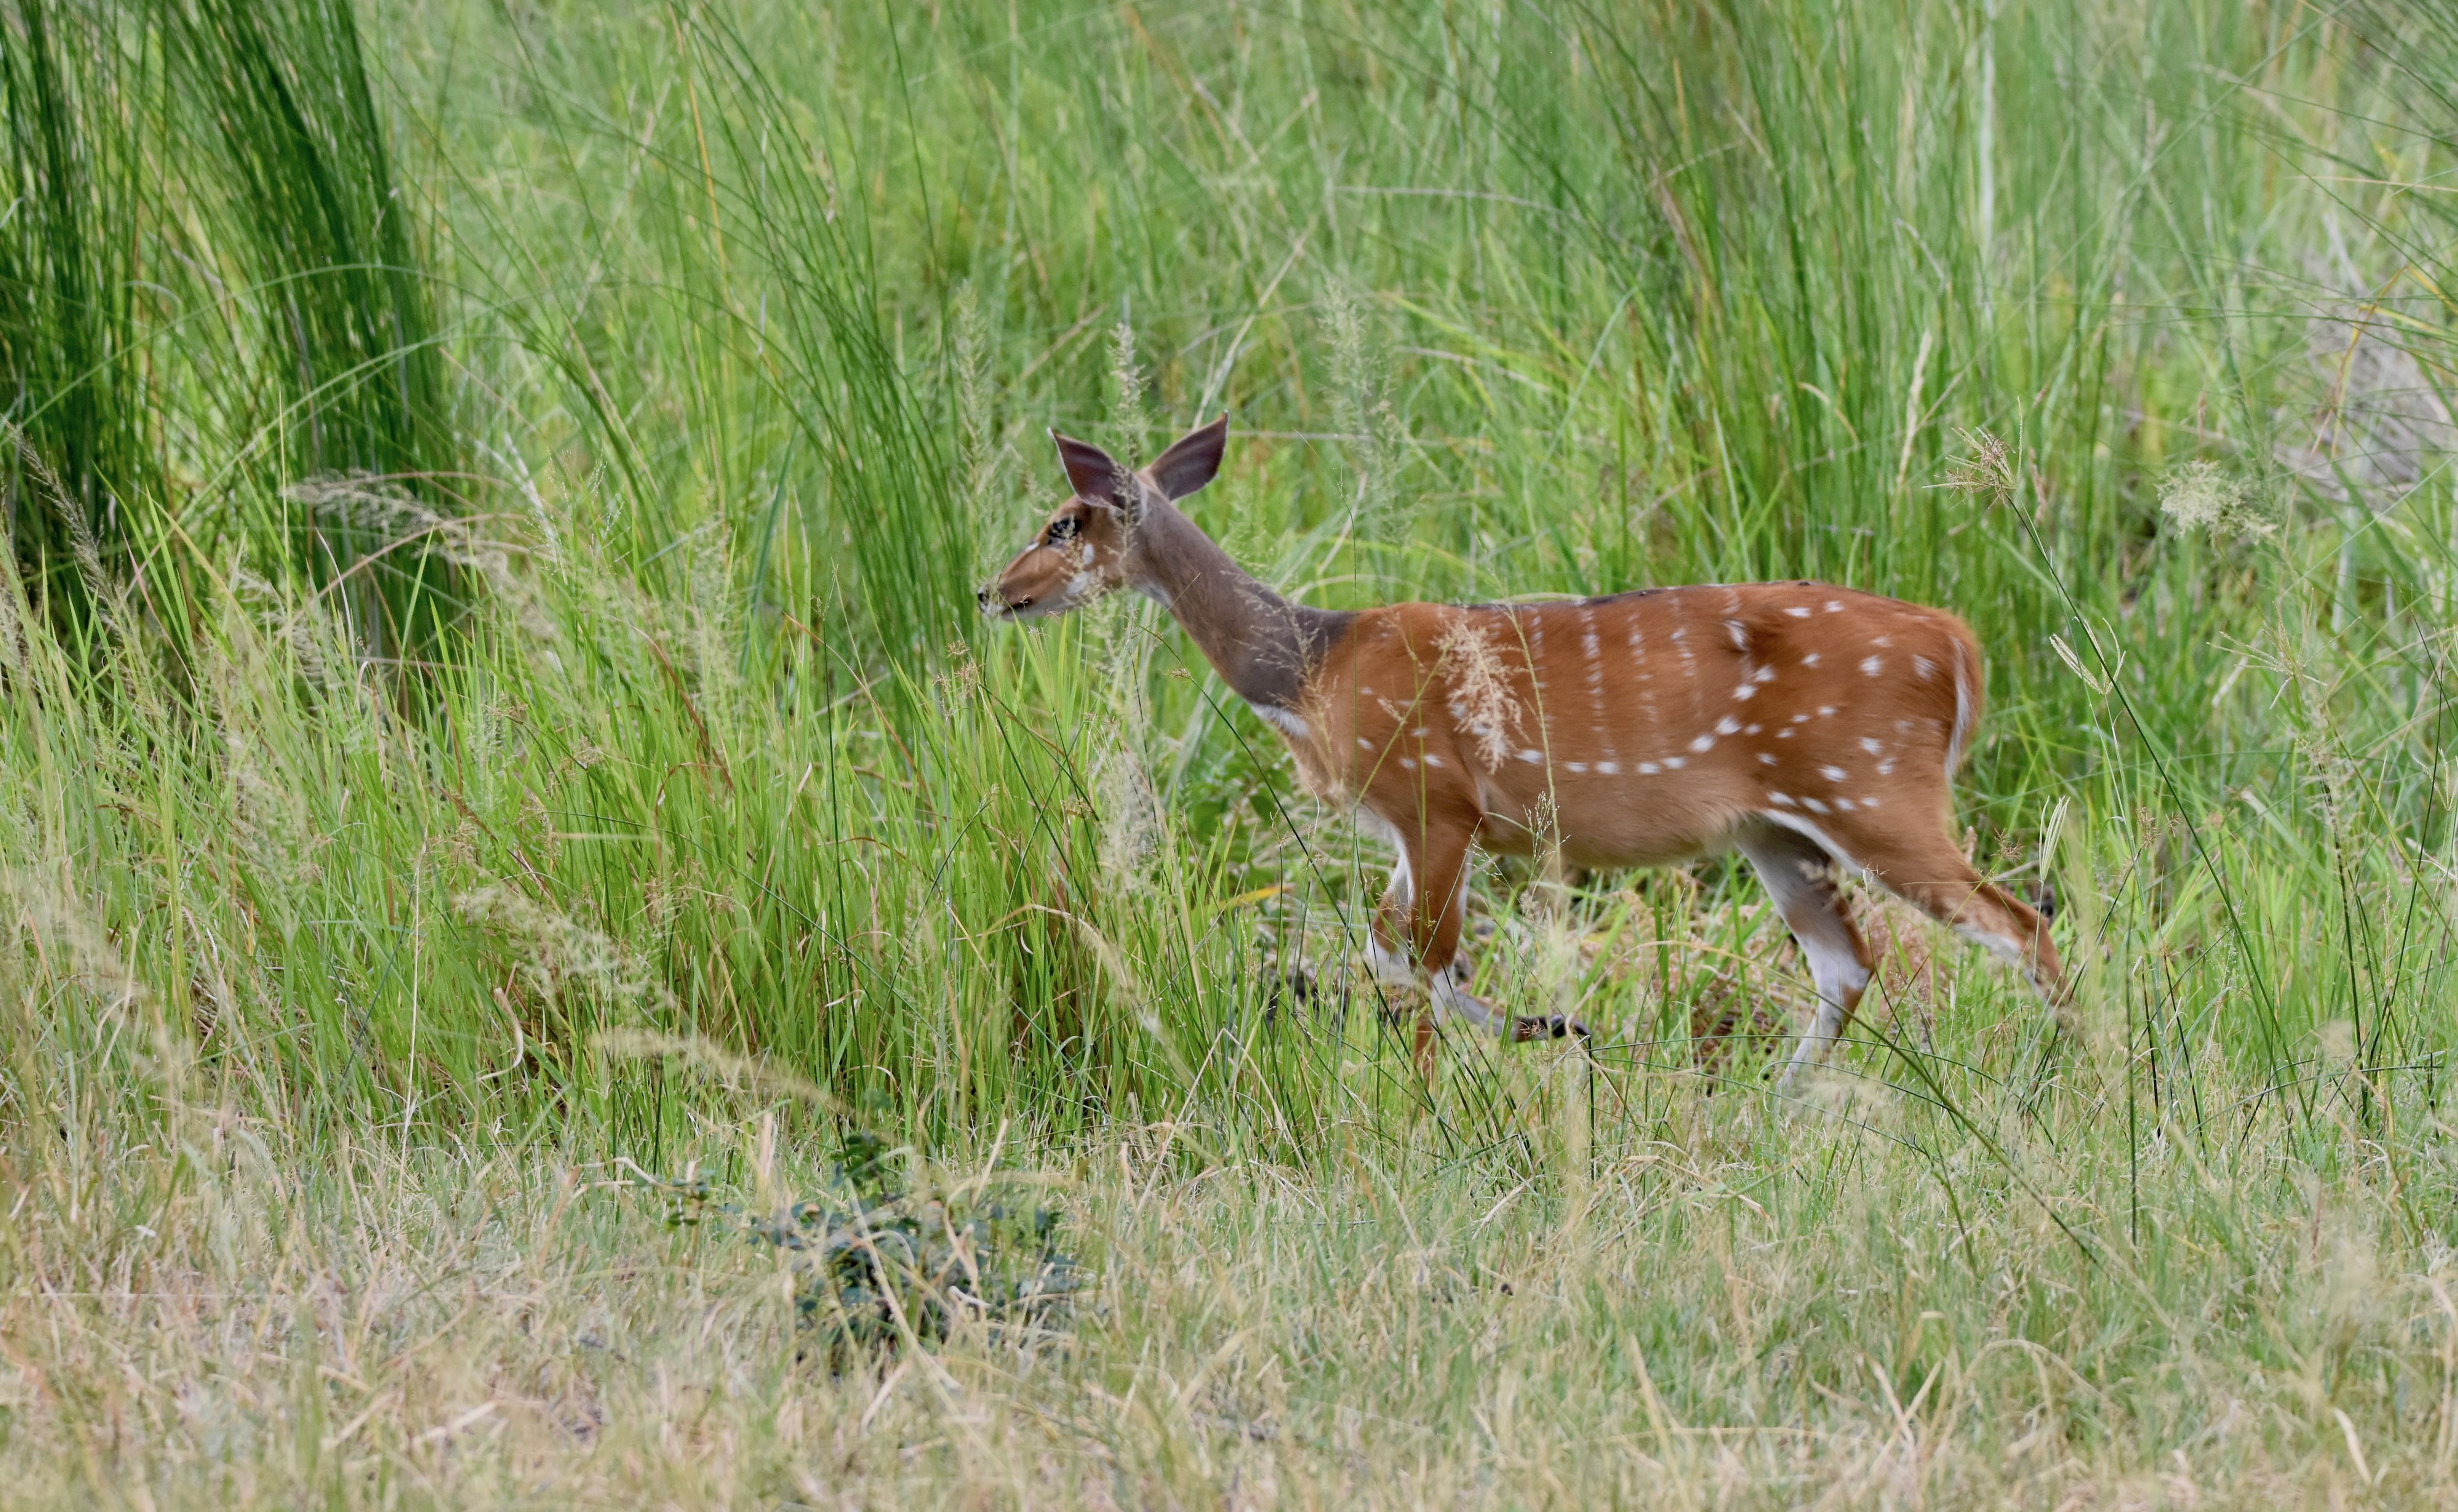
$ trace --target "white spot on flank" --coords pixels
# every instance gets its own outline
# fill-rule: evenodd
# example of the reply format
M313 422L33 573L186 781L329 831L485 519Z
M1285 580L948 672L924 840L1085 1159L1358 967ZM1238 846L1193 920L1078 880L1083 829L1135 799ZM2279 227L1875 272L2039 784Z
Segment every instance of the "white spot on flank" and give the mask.
M1768 796L1770 801L1776 805L1784 806L1795 806L1795 800L1785 794L1771 791Z
M1890 776L1897 764L1892 758L1880 762L1876 770L1880 776Z
M1579 761L1565 762L1567 770L1574 774L1584 774L1588 769L1588 763Z
M1844 607L1840 600L1830 600L1825 602L1823 608L1828 612L1840 612Z
M1721 735L1730 735L1739 732L1739 721L1730 716L1725 716L1715 728L1715 734Z
M1802 804L1812 812L1823 815L1829 812L1828 806L1823 802L1814 797L1806 797L1802 800Z
M1666 757L1662 765L1668 770L1678 770L1686 764L1686 758L1679 756Z
M1860 739L1859 745L1867 753L1873 756L1883 754L1883 744L1874 738L1864 736Z
M1616 762L1608 760L1597 764L1596 771L1603 775L1613 776L1618 774L1618 766Z
M1778 764L1778 758L1771 753L1760 752L1758 759L1763 764L1772 766Z
M1872 655L1864 659L1859 666L1865 674L1873 677L1879 675L1883 669L1883 662L1878 656Z
M1778 732L1777 733L1776 738L1790 738L1794 735L1794 731L1790 729L1785 729Z
M1762 726L1754 723L1745 727L1744 733L1754 735L1758 734L1761 731Z
M1821 658L1821 653L1812 652L1802 658L1802 666L1817 666Z
M1744 627L1739 621L1727 619L1723 622L1735 649L1746 649L1747 643Z
M1517 755L1519 759L1524 762L1533 764L1542 760L1542 752L1531 748L1521 750Z
M1429 754L1425 756L1425 761L1427 766L1433 768L1442 768L1445 764L1442 759L1437 756Z
M1745 701L1754 696L1757 689L1754 685L1745 683L1737 688L1733 695L1737 701Z
M1761 684L1772 682L1776 674L1772 667L1762 667L1756 672L1752 680L1757 683Z
M1827 765L1821 768L1821 775L1830 781L1839 782L1845 780L1848 775L1844 769L1833 765Z
M1656 776L1661 769L1656 762L1642 761L1636 765L1636 770L1640 775Z
M1369 687L1361 686L1360 692L1362 695L1371 696L1374 693L1373 689Z
M1853 812L1856 806L1853 800L1846 798L1838 798L1836 805L1841 812Z
M1912 722L1908 719L1900 719L1895 722L1895 728L1898 733L1909 733L1913 727Z
M1423 737L1429 734L1429 727L1420 726L1410 732L1413 737Z
M1817 712L1820 717L1830 717L1837 712L1835 706L1821 706Z
M1361 736L1356 738L1359 747L1369 751L1373 749L1372 741L1366 737Z
M1793 617L1802 618L1809 617L1811 611L1805 606L1790 606L1785 611L1786 614Z
M1881 648L1889 648L1891 644L1891 636L1882 635L1875 638L1871 644Z
M1407 770L1414 770L1418 764L1414 758L1406 756L1401 756L1398 761L1401 767Z
M1691 741L1689 748L1693 753L1703 753L1712 749L1716 742L1713 735L1703 735Z

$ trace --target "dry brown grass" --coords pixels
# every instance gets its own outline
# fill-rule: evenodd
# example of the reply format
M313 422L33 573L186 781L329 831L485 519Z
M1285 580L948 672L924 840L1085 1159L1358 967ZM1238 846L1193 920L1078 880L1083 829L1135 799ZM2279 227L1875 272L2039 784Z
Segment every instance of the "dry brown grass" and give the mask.
M270 1129L198 1116L182 1154L94 1148L32 1170L23 1144L0 1302L0 1464L14 1505L885 1506L2260 1506L2419 1505L2454 1495L2452 1256L2406 1247L2391 1192L2358 1177L2311 1183L2307 1212L2235 1212L2237 1253L2211 1255L2188 1297L2162 1283L2242 1173L2163 1162L2154 1198L2179 1243L2083 1264L2041 1211L1957 1165L1967 1228L1960 1238L1935 1186L1840 1124L1763 1119L1743 1100L1662 1101L1656 1140L1522 1182L1401 1168L1365 1141L1311 1172L1250 1164L1185 1170L1186 1137L1157 1129L1040 1166L1097 1281L1061 1338L1027 1346L976 1334L838 1376L801 1358L785 1278L769 1253L710 1232L666 1230L653 1202L535 1150L405 1151L388 1137L300 1158ZM804 1168L747 1125L724 1131L750 1200L792 1191Z

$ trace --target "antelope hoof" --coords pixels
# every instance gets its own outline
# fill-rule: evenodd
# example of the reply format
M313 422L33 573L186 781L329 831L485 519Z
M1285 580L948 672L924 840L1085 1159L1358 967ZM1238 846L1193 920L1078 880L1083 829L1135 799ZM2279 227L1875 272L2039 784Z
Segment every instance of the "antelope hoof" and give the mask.
M1591 1030L1580 1020L1564 1015L1549 1015L1537 1017L1518 1017L1513 1022L1510 1039L1516 1044L1547 1039L1557 1040L1574 1036L1582 1040L1590 1038Z

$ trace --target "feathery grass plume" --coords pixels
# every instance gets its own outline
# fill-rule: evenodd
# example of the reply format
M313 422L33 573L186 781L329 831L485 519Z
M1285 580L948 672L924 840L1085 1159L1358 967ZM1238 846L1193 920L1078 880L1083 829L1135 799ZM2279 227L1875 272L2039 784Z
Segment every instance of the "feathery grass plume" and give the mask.
M2159 507L2175 523L2187 529L2214 528L2228 515L2241 507L2245 490L2241 482L2226 474L2214 463L2199 459L2185 465L2163 480L2158 490Z
M522 948L514 968L540 999L552 1000L575 991L607 1006L670 1011L675 1000L650 965L614 939L506 884L490 884L464 892L453 899L454 912L466 922L509 937Z
M365 535L376 543L367 559L415 547L435 551L453 564L475 571L499 591L510 591L514 585L507 545L482 537L469 522L443 514L412 496L395 478L365 472L346 472L312 477L288 486L281 493L284 501L306 507L321 524Z
M49 463L32 445L21 427L4 421L25 475L66 534L77 573L94 609L106 628L117 631L124 629L124 591L105 575L99 546L86 507L71 496Z
M1524 1006L1514 991L1513 1010L1573 1014L1578 1009L1586 961L1583 945L1585 930L1573 908L1569 871L1563 854L1560 818L1554 795L1550 791L1540 794L1528 818L1533 842L1533 874L1518 900L1532 925L1531 959L1516 977L1526 984Z
M1110 610L1093 622L1098 641L1092 650L1111 695L1111 711L1122 737L1131 741L1149 727L1149 678L1160 611L1137 595L1112 594ZM1113 403L1108 426L1122 491L1135 487L1129 470L1145 450L1145 379L1136 358L1136 333L1124 318L1112 330L1109 377Z
M307 508L320 527L357 544L352 571L408 571L415 557L427 554L476 576L524 632L547 643L560 639L555 620L512 564L519 546L483 533L479 522L446 514L422 502L393 478L364 472L347 472L304 479L282 489L283 501ZM365 629L359 631L364 650Z
M691 687L677 690L683 696L696 698L701 720L719 730L734 727L743 689L739 658L735 654L757 586L736 571L735 536L721 513L713 513L702 528L691 532L681 551L688 594L682 607L681 644L672 649L683 654L689 666Z
M1141 759L1130 746L1122 742L1103 754L1094 771L1093 787L1102 827L1098 855L1103 873L1121 894L1131 895L1145 888L1150 863L1165 839L1158 796Z
M1451 614L1437 644L1438 667L1450 682L1458 723L1466 730L1487 767L1500 769L1513 746L1523 712L1492 631L1465 612Z
M1113 451L1122 466L1133 466L1133 460L1143 456L1149 425L1146 404L1148 383L1137 357L1137 335L1131 321L1123 317L1111 330L1109 378L1112 399L1108 428L1118 448Z
M810 1081L763 1058L741 1055L699 1034L674 1035L636 1027L612 1026L596 1030L590 1039L591 1048L604 1057L620 1060L670 1060L699 1070L730 1089L765 1097L788 1098L849 1117L849 1111L842 1100Z
M959 458L968 536L975 548L970 581L986 581L996 569L1006 547L1001 523L1000 486L1007 447L996 430L989 366L992 337L974 283L969 280L958 287L953 309L953 380L959 432Z
M2216 534L2267 534L2275 527L2258 505L2254 488L2242 478L2229 474L2213 462L2198 459L2177 469L2160 482L2157 498L2161 511L2182 530L2206 530Z
M1392 511L1400 453L1399 422L1387 390L1384 364L1369 334L1370 306L1345 280L1334 278L1324 287L1321 325L1331 353L1335 424L1347 439L1357 476L1356 521L1359 533L1371 540L1393 528Z
M2010 507L2017 488L2014 449L1985 427L1958 432L1966 453L1946 462L1944 482L1937 486L1990 507Z
M31 636L32 607L26 598L24 583L13 552L0 551L0 667L10 674L10 690L22 695L31 691L26 682L33 654Z

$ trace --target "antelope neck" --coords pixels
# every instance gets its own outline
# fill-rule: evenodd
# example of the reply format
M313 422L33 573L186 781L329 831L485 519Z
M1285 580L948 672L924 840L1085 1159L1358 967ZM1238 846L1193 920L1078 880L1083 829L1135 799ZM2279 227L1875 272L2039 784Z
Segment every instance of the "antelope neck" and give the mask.
M1138 525L1128 583L1168 609L1225 683L1242 699L1259 707L1294 711L1302 698L1307 677L1355 616L1349 613L1314 609L1288 601L1247 572L1173 505L1148 501Z

